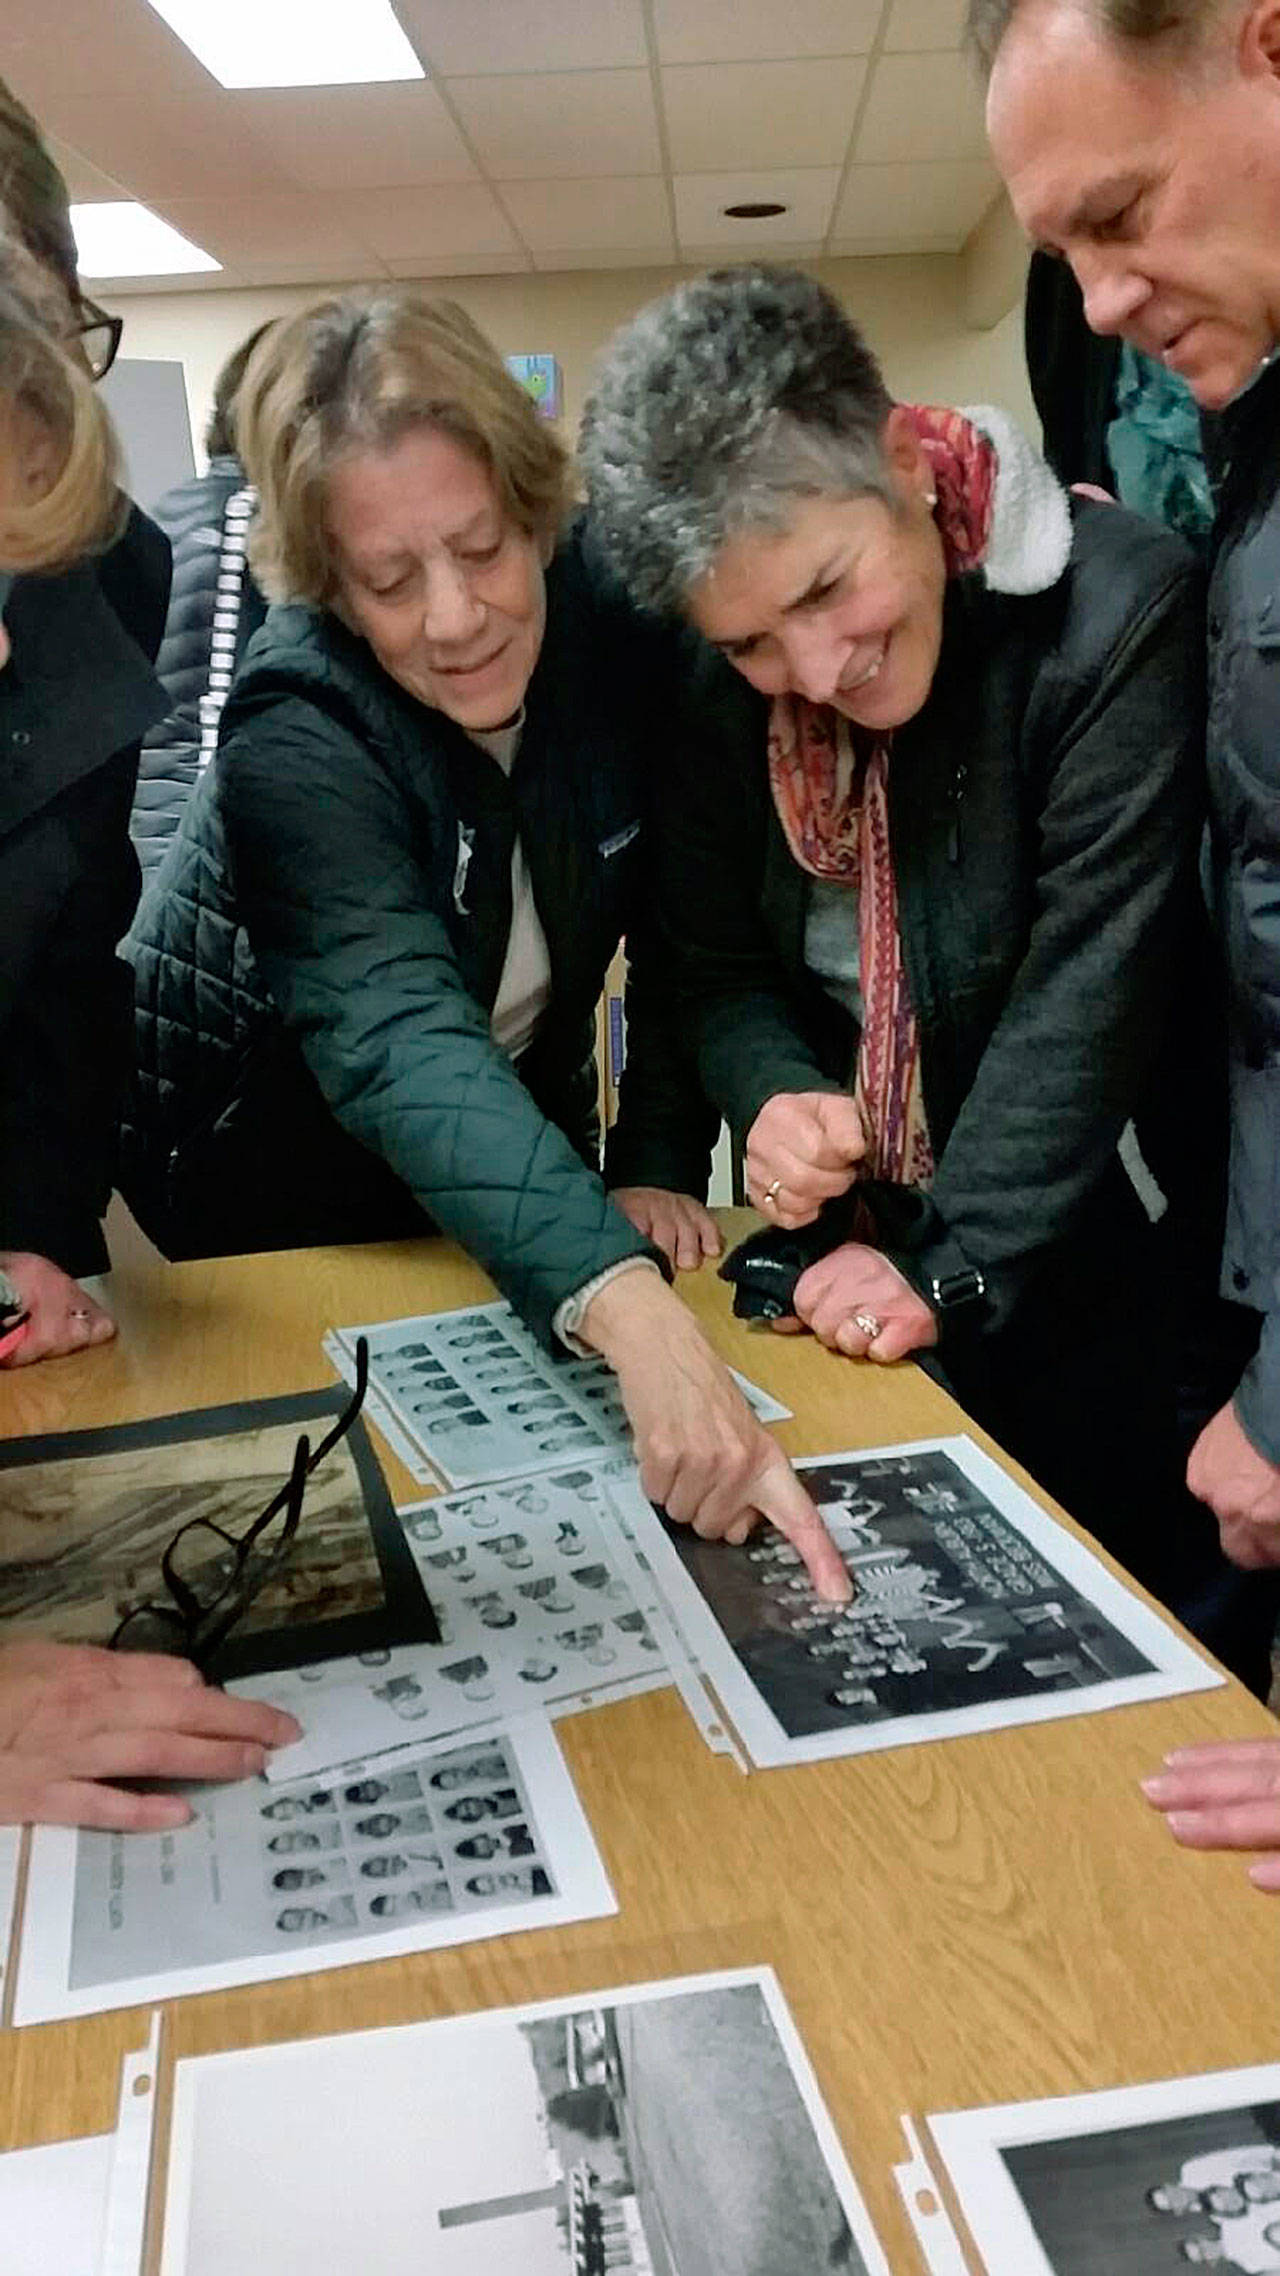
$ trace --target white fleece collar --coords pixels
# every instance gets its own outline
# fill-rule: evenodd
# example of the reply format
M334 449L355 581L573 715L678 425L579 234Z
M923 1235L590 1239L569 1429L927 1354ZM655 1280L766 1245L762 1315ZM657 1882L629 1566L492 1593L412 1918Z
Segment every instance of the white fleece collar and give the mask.
M961 414L989 439L996 451L997 469L990 535L981 573L990 589L1023 597L1048 590L1064 574L1072 548L1072 522L1068 495L1056 476L1007 413L991 405L964 406Z

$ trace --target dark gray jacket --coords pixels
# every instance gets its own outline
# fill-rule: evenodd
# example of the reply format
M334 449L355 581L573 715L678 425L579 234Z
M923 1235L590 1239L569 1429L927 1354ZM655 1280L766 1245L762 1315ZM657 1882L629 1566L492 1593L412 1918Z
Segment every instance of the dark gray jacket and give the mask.
M1075 501L1068 566L1037 592L994 592L975 574L948 586L940 664L925 708L895 736L890 772L891 829L907 975L922 1031L922 1077L937 1174L928 1196L870 1187L883 1246L921 1288L976 1267L989 1288L988 1330L1007 1326L1026 1292L1072 1250L1080 1271L1108 1240L1118 1138L1144 1101L1163 1027L1179 999L1176 971L1195 908L1195 858L1203 811L1200 587L1193 560L1183 543L1119 509ZM852 1021L805 967L806 879L788 850L769 795L765 705L728 666L710 659L690 731L700 757L679 770L663 891L667 943L706 1091L741 1133L774 1092L846 1087L858 1044Z
M1260 1347L1239 1385L1235 1404L1250 1439L1270 1461L1280 1463L1280 372L1266 373L1217 428L1222 489L1209 596L1209 754L1213 896L1227 958L1231 998L1232 1151L1222 1293L1264 1315Z

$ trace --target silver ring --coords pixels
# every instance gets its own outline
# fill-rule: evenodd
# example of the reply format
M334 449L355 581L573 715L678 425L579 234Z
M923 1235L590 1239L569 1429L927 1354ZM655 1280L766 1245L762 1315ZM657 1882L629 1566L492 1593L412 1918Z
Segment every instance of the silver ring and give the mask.
M868 1312L857 1312L854 1316L854 1326L870 1341L876 1340L882 1332L882 1321L875 1315Z
M90 1317L90 1313L87 1307L74 1307L69 1310L69 1318L76 1320L87 1321Z
M782 1182L780 1178L775 1177L768 1186L763 1197L763 1206L776 1206L778 1196Z

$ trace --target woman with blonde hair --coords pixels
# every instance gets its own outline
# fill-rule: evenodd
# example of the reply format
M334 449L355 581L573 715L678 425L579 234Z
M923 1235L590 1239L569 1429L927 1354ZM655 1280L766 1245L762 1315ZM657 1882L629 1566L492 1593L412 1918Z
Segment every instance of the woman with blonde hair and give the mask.
M0 1079L0 1209L28 1208L31 1223L93 1221L102 1133L96 1126L95 1053L121 1043L122 974L112 952L125 916L111 875L128 813L129 767L120 768L113 736L144 725L158 698L150 676L79 560L112 540L122 519L114 435L84 371L64 353L41 319L57 318L46 277L25 249L0 235L0 764L0 1033L6 1079ZM260 1704L225 1698L185 1662L37 1641L0 1646L0 1823L57 1822L153 1830L184 1824L191 1806L179 1796L128 1790L112 1780L246 1776L262 1769L267 1749L297 1734L292 1719ZM11 1362L103 1340L112 1324L47 1254L0 1257L0 1353ZM27 605L29 579L47 604L33 616Z
M671 713L675 652L603 578L570 511L564 448L463 310L402 291L328 299L276 329L254 353L239 394L238 444L260 502L252 562L275 606L247 653L223 716L221 741L134 927L140 1076L122 1183L136 1214L167 1253L191 1255L443 1231L461 1241L550 1348L601 1352L617 1373L649 1490L676 1519L741 1538L763 1512L794 1534L833 1593L848 1585L814 1507L664 1277L719 1246L704 1208L708 1116L646 963L651 780ZM628 1063L602 1181L595 1132L594 1016L606 970L625 934L632 963Z
M113 357L121 326L85 297L79 282L66 185L29 112L0 80L0 220L5 392L0 577L12 581L4 610L4 647L15 659L0 676L0 897L5 927L0 982L0 1259L11 1330L0 1338L0 1364L16 1365L75 1351L114 1333L108 1313L77 1283L109 1262L100 1223L113 1183L119 1105L130 1054L127 975L114 953L136 905L139 878L128 827L140 735L164 710L164 693L149 667L163 628L169 573L168 541L119 491L116 447L107 416L90 391Z

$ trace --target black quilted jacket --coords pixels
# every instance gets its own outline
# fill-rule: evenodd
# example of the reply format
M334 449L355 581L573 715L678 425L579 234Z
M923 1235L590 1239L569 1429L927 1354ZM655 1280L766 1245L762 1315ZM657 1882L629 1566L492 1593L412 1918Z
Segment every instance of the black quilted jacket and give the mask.
M383 673L364 644L327 613L277 607L250 649L223 719L222 748L197 787L170 855L144 897L129 949L135 964L139 1070L121 1184L142 1224L172 1256L398 1236L434 1223L459 1239L544 1336L559 1303L610 1263L647 1248L609 1200L596 1169L591 1021L607 964L625 931L632 959L628 1067L609 1180L705 1191L710 1124L701 1094L680 1063L647 955L649 799L659 741L669 730L668 645L603 594L572 532L548 571L548 623L511 780L450 721L417 703ZM518 829L550 953L553 1001L517 1071L488 1034L510 923L510 853Z
M237 458L230 455L213 458L207 473L171 490L151 511L171 542L173 564L170 603L156 667L172 708L143 741L130 828L145 878L158 866L179 823L201 767L216 746L218 720L236 666L265 614L265 603L246 568L245 545L256 497Z

